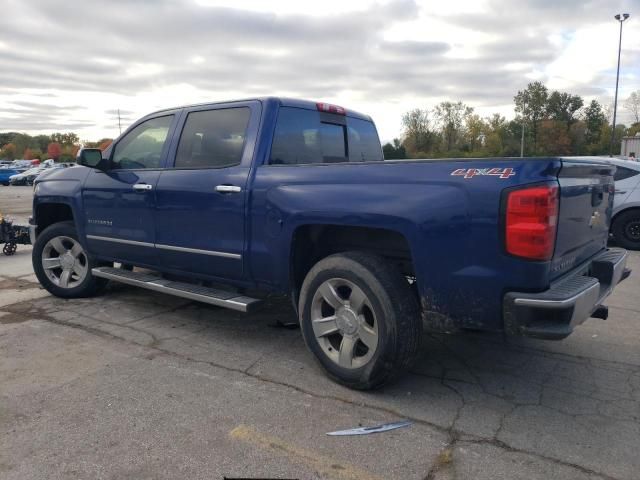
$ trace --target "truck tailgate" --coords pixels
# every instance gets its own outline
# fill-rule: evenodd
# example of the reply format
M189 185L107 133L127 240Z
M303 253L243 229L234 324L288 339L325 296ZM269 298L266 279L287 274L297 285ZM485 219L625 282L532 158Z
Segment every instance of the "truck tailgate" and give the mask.
M610 165L584 162L577 160L564 159L558 177L560 188L560 204L557 235L555 251L551 266L551 280L557 278L606 247L612 213L614 184L613 175L616 167Z

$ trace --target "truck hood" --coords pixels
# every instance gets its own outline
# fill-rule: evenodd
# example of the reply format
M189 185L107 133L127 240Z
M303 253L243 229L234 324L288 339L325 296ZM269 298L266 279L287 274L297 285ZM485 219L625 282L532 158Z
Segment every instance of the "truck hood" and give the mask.
M78 167L61 168L49 169L45 170L35 179L34 184L36 185L40 183L52 181L66 181L70 180L79 181L83 181L89 173L90 171L89 167L77 166Z

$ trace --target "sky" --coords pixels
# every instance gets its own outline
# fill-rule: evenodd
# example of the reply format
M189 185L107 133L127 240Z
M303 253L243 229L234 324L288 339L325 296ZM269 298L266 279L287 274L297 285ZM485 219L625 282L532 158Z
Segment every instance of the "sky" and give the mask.
M373 116L383 142L401 135L401 114L413 108L431 108L443 100L464 101L483 116L495 112L513 118L513 96L531 81L540 80L552 89L574 93L612 105L615 82L619 26L613 15L624 12L632 13L624 25L618 115L619 123L630 122L631 116L621 104L640 83L640 0L390 0L382 1L354 0L289 1L273 0L3 0L0 21L0 131L20 131L33 134L72 130L87 140L118 136L118 108L123 130L136 119L155 110L187 104L271 95L280 95L334 103Z

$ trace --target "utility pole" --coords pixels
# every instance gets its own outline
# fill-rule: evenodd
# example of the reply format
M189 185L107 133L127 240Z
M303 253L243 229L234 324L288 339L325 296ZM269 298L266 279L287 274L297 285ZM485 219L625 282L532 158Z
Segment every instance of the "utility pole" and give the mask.
M525 114L527 106L527 104L523 103L522 119L521 138L521 148L520 157L523 158L524 154L524 143L525 123Z
M118 115L118 122L119 130L119 134L121 134L121 123L120 110L118 107L117 111Z
M629 18L631 14L626 13L622 14L616 14L614 18L620 23L619 38L619 45L617 65L616 86L615 90L614 105L613 120L609 153L609 156L612 157L615 140L615 130L616 124L617 104L618 92L619 78L620 66L621 50L622 28L623 22Z

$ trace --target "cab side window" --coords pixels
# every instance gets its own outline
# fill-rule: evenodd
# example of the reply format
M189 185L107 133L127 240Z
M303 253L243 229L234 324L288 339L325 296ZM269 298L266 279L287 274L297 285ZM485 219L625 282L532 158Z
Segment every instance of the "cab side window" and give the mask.
M169 115L151 119L141 123L123 137L115 146L112 159L112 169L140 169L159 168L163 149L165 143L173 120L173 115Z
M250 115L250 109L246 107L229 108L192 112L188 114L178 147L174 168L221 168L237 165L241 163Z

